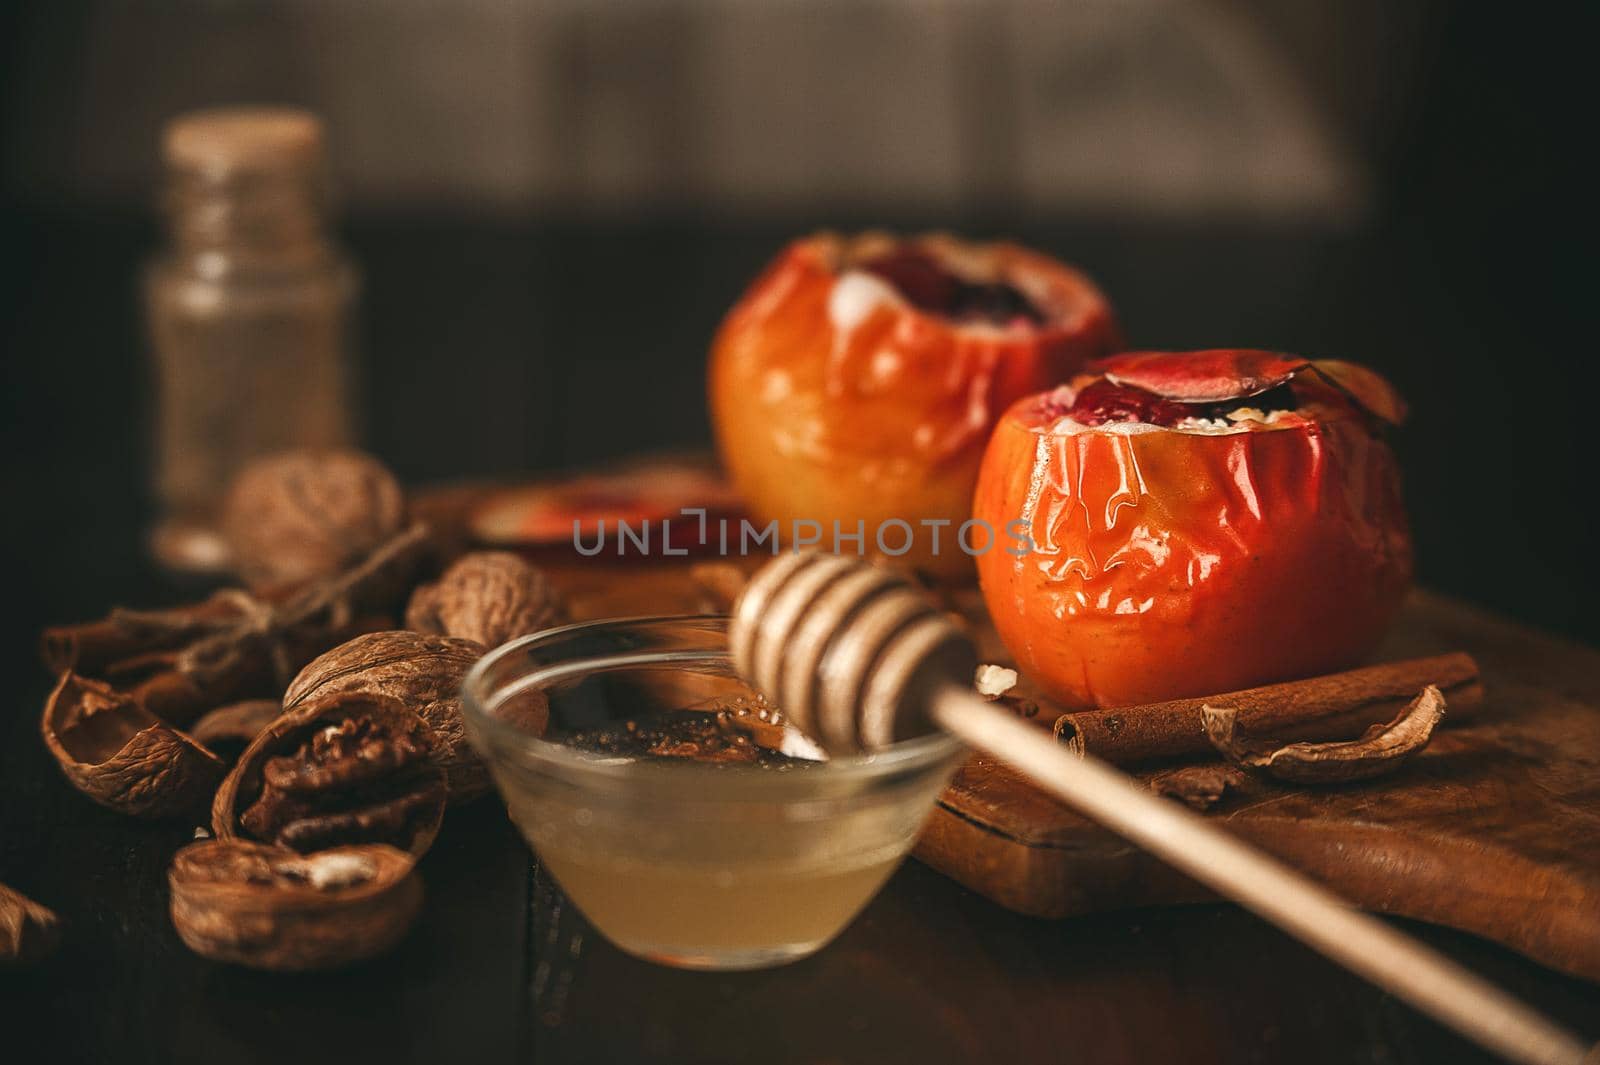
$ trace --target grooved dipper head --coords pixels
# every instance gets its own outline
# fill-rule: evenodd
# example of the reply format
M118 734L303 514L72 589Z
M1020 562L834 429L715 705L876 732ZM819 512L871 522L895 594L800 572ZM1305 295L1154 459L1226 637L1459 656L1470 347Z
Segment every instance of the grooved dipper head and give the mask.
M814 553L781 556L757 572L733 606L729 643L737 672L771 699L795 726L818 741L832 755L868 751L935 730L926 713L929 695L943 684L968 685L977 664L972 642L924 593L894 571L857 560Z

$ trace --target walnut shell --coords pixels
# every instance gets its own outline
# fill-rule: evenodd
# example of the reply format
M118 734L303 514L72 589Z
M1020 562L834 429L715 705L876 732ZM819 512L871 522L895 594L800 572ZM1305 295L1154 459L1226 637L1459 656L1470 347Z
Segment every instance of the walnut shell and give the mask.
M390 949L407 933L420 909L422 889L412 855L385 845L345 846L304 856L286 848L237 840L212 840L193 844L178 852L169 871L172 920L181 940L194 952L209 959L276 971L297 971L335 967L371 957Z
M289 685L284 698L285 710L292 710L335 693L351 692L372 693L396 698L426 721L436 734L435 759L444 771L451 802L462 802L487 792L489 785L487 770L467 741L461 710L460 686L468 669L486 652L483 646L470 640L397 630L367 634L346 642L310 662Z
M227 770L221 759L186 734L164 723L137 701L109 685L68 672L63 675L47 701L41 727L45 743L73 786L100 804L126 814L154 818L181 815L201 808Z
M235 753L241 751L269 724L284 712L281 703L275 699L259 699L240 702L220 707L203 715L188 728L189 735L219 755L231 761Z
M38 961L52 952L59 941L60 923L55 913L5 885L0 883L0 966L23 966Z
M401 529L405 511L402 489L392 473L373 457L357 451L296 450L262 458L246 467L234 481L225 504L222 524L242 580L255 591L272 591L299 586L313 580L330 577L359 561Z
M559 615L559 599L543 571L512 552L486 551L466 554L454 562L435 583L421 586L413 592L406 614L406 627L422 633L452 636L472 640L490 649L510 639L549 627Z
M386 843L419 856L431 845L442 819L446 798L443 774L433 761L434 734L425 721L395 698L375 693L333 692L280 715L251 742L216 792L212 807L212 830L217 840L243 839L282 844L303 852L356 843Z

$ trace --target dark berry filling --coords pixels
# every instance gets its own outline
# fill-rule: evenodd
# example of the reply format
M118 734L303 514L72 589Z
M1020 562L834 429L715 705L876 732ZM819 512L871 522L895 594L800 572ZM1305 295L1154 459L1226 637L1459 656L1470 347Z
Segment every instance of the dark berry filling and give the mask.
M1134 422L1167 427L1174 426L1188 418L1223 419L1231 412L1244 408L1251 408L1265 412L1293 410L1300 406L1289 384L1281 385L1253 396L1203 404L1183 403L1163 398L1145 390L1101 379L1088 384L1078 392L1070 406L1059 406L1046 412L1051 416L1067 415L1085 426L1096 426L1114 422Z
M952 273L927 252L907 245L884 255L860 263L858 267L892 284L908 302L919 309L958 321L978 321L999 324L1011 324L1019 318L1036 325L1045 322L1045 315L1016 288L1003 282L971 282Z
M1134 422L1170 426L1189 416L1190 407L1164 399L1144 390L1116 384L1100 378L1079 391L1070 407L1061 412L1082 424L1094 426L1112 422Z

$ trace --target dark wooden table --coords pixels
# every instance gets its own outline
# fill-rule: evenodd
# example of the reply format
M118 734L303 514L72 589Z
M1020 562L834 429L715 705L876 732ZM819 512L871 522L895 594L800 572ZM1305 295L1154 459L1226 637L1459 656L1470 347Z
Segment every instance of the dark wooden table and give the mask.
M192 824L138 824L97 808L67 787L37 741L30 702L22 703L6 727L0 832L7 880L57 909L68 923L62 951L32 972L0 975L0 1030L23 1061L428 1061L885 1063L1096 1062L1465 1062L1487 1060L1473 1048L1239 910L1219 905L1128 912L1052 922L1016 916L911 861L839 940L812 959L769 972L720 975L665 970L625 956L592 931L535 862L493 798L453 813L422 867L429 897L419 925L395 954L337 973L285 976L228 969L187 953L166 916L165 870L170 855L193 835ZM1410 923L1408 929L1586 1033L1600 1037L1600 986L1560 976L1480 939Z
M6 214L7 247L27 263L23 283L7 292L4 406L9 630L0 661L12 689L0 727L0 879L58 910L68 924L61 952L32 972L0 974L0 1061L791 1062L1471 1062L1483 1055L1240 911L1220 904L1047 922L1013 916L914 862L902 869L856 923L821 955L780 971L725 976L676 972L633 961L605 943L562 901L492 799L454 814L423 865L429 900L418 928L394 955L347 972L282 978L210 965L184 950L166 919L165 867L194 825L133 823L94 806L66 786L36 735L46 682L30 648L41 625L96 615L115 602L152 606L194 594L147 564L139 538L149 516L141 442L140 361L130 273L151 233L135 218ZM568 465L638 449L705 441L700 362L717 314L792 225L597 227L387 219L356 226L353 240L368 268L367 391L371 443L411 481ZM1329 234L1061 226L1034 238L1100 274L1142 344L1245 342L1367 358L1392 372L1418 403L1417 425L1403 440L1426 579L1579 635L1597 631L1574 591L1594 581L1594 563L1540 553L1545 533L1519 508L1474 505L1468 530L1451 500L1475 499L1486 478L1521 476L1522 499L1575 484L1581 452L1523 470L1518 452L1459 429L1461 404L1525 395L1515 377L1489 371L1496 347L1523 332L1489 308L1469 327L1452 316L1460 292L1414 272L1420 251ZM1591 1036L1600 1038L1600 987L1556 975L1482 940L1411 924L1407 928ZM1437 382L1427 357L1447 348L1476 375ZM1556 423L1533 449L1559 453L1573 427ZM962 220L971 231L1034 231L1016 223ZM1483 566L1489 545L1515 564Z

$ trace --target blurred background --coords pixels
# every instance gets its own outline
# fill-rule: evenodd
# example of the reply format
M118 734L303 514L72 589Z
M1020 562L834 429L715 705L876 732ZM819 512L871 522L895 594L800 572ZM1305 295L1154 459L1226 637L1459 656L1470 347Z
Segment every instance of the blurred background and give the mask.
M168 0L161 2L11 4L1 17L0 245L9 261L2 308L8 555L19 564L11 613L23 628L102 613L109 597L175 595L146 559L140 536L149 518L149 373L135 279L159 241L159 129L176 112L225 103L287 103L312 108L326 118L343 238L366 276L359 331L364 442L412 482L548 471L654 448L708 445L702 373L707 345L722 312L785 239L818 228L875 225L1016 238L1083 266L1109 293L1135 347L1259 346L1365 361L1388 373L1411 399L1415 418L1400 434L1423 582L1590 642L1600 642L1600 612L1582 609L1600 574L1590 542L1595 453L1590 426L1589 252L1575 158L1592 122L1577 29L1544 15L1449 2L1274 0L543 0Z

